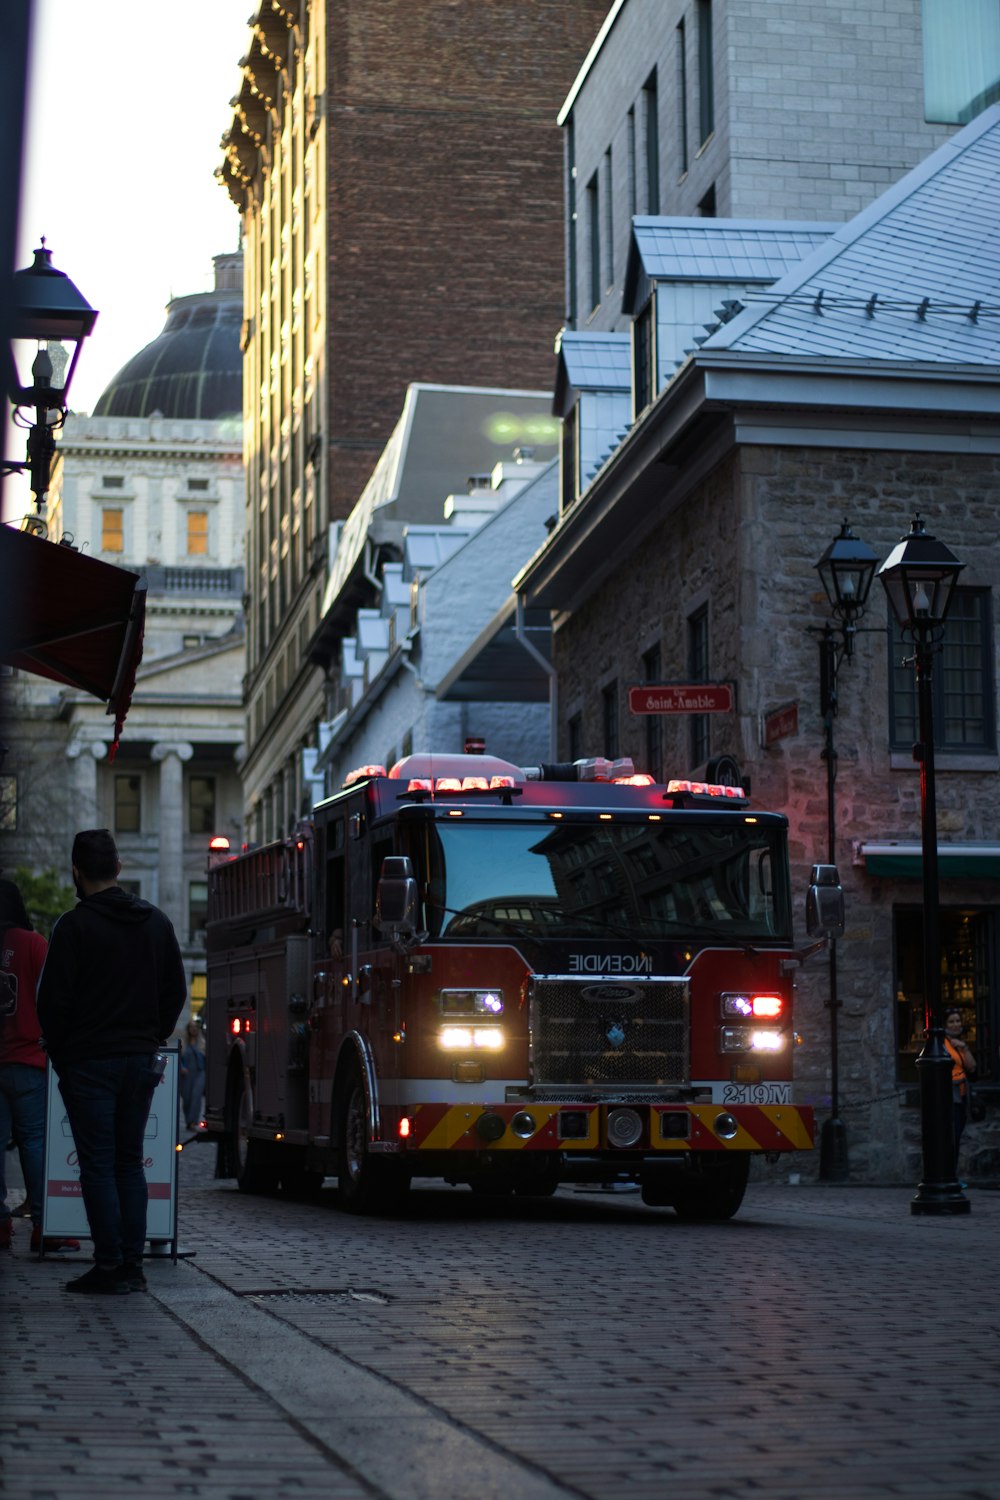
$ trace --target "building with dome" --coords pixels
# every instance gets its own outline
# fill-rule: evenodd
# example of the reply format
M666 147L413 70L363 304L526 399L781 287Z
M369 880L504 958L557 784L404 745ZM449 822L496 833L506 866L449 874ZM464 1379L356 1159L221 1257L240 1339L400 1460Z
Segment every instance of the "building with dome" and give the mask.
M4 870L56 868L68 881L71 838L78 827L108 826L115 834L123 862L122 883L166 910L182 945L195 1012L203 994L207 842L214 833L242 840L240 769L244 743L242 681L245 668L243 609L245 492L242 457L242 254L216 255L213 290L170 300L162 333L127 362L103 392L91 416L70 413L60 436L50 495L49 535L144 576L148 592L144 651L125 731L113 762L108 759L113 727L99 700L37 677L17 674L5 680L4 777L13 779L17 797L4 799L6 827L0 829L0 861Z

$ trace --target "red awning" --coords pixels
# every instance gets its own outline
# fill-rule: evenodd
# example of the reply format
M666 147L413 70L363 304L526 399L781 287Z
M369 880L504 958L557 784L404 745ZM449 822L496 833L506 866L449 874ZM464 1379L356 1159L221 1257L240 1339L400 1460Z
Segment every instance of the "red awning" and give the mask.
M106 701L108 714L114 715L115 728L110 757L114 756L131 701L143 645L146 587L137 574L86 555L68 545L55 543L5 524L0 525L0 662L71 686Z

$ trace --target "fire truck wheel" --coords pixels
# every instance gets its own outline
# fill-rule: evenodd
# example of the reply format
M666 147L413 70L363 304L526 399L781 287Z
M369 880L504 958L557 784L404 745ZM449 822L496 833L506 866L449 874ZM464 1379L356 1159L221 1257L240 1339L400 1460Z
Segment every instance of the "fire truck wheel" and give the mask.
M372 1213L388 1209L410 1188L410 1178L402 1163L395 1160L375 1157L367 1149L367 1112L364 1088L360 1072L355 1069L348 1080L342 1098L338 1136L338 1172L340 1204L347 1212Z
M736 1214L742 1203L748 1181L750 1160L748 1152L721 1156L696 1152L692 1172L683 1184L679 1184L673 1199L673 1205L677 1216L685 1220L718 1221L728 1220Z
M277 1191L278 1181L277 1165L267 1158L265 1143L249 1138L249 1129L253 1111L252 1094L243 1073L235 1073L230 1108L232 1161L239 1190L252 1194L269 1194Z

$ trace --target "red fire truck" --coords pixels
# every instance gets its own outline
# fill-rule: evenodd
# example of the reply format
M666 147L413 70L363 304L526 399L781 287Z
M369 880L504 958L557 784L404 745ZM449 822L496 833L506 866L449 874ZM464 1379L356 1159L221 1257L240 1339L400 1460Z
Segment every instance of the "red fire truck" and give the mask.
M307 1192L336 1174L343 1208L364 1212L393 1204L417 1176L437 1178L485 1193L550 1194L562 1183L637 1183L647 1204L670 1205L685 1218L728 1219L742 1202L752 1154L774 1155L812 1147L812 1110L793 1103L793 977L806 952L794 948L785 817L752 809L741 789L681 781L658 785L625 762L589 761L522 769L488 755L416 754L391 768L364 766L289 839L234 856L214 849L209 868L207 1130L218 1142L219 1172L249 1192ZM834 932L830 867L817 867L809 905L826 913L810 930Z

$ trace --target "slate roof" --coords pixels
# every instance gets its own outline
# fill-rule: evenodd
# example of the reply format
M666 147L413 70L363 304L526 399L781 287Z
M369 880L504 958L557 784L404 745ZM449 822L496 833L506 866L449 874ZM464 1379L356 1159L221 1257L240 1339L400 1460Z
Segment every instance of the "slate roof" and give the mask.
M970 364L1000 364L1000 105L993 105L843 227L772 288L749 294L747 309L709 338L701 351L729 350L819 357Z
M558 353L565 368L566 381L576 390L631 390L631 335L627 332L564 332L561 337Z
M825 223L707 218L634 216L632 238L646 275L653 280L711 281L773 281L799 262L842 225L837 222Z

